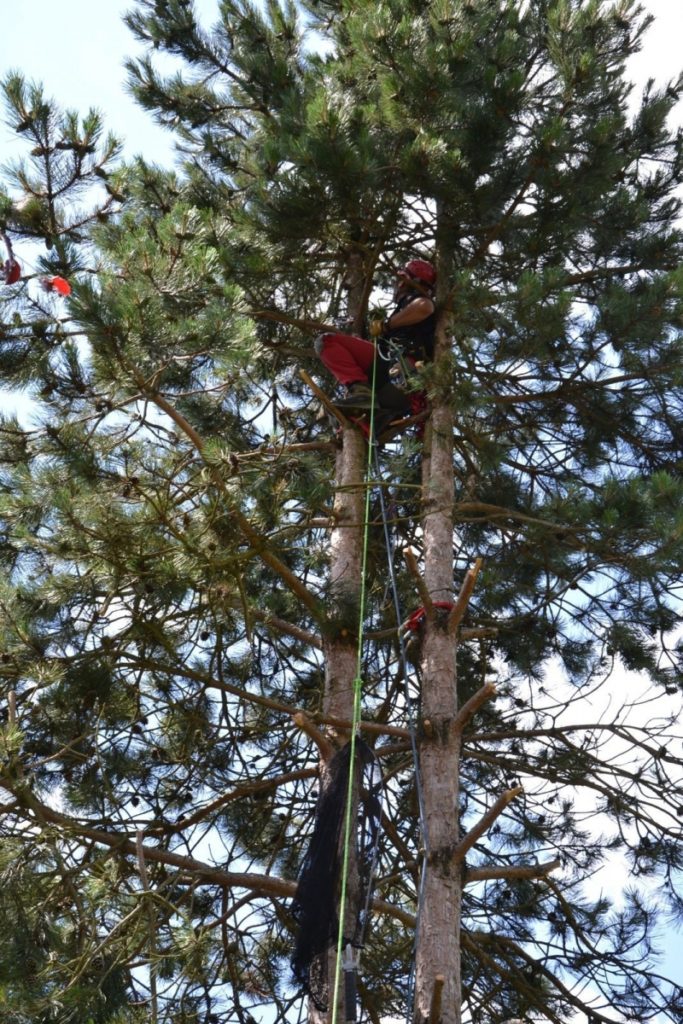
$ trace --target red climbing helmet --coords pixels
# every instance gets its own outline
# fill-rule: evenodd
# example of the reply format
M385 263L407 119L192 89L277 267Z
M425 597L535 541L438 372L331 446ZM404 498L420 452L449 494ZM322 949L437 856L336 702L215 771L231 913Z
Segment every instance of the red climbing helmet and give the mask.
M432 263L421 259L416 259L408 262L398 273L420 281L430 287L434 285L436 281L436 271Z

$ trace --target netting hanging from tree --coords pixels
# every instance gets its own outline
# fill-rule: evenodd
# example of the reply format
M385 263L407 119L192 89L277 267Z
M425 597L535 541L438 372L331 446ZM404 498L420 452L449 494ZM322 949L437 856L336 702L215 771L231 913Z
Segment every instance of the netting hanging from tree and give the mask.
M340 884L344 854L343 841L345 811L349 792L349 775L352 745L348 743L334 756L326 770L326 784L319 797L312 836L300 870L297 888L291 907L298 929L291 964L295 978L320 1011L327 1011L329 998L326 956L328 951L338 940ZM359 796L357 828L354 836L361 894L360 911L355 921L346 923L344 940L355 946L362 944L368 918L373 873L378 847L381 806L382 777L376 757L366 743L358 738L355 742L355 766Z

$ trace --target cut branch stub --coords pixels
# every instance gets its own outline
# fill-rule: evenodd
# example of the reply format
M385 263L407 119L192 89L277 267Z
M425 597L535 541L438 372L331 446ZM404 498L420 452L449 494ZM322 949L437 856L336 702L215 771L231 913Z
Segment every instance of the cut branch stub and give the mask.
M445 977L440 973L435 976L428 1022L428 1024L438 1024L441 1017L441 1010L442 994L445 981Z
M488 682L484 684L460 709L453 725L454 730L461 732L466 724L486 701L493 698L497 692L496 684Z
M455 863L462 862L468 852L477 841L488 829L513 799L523 793L523 787L517 786L503 793L493 805L463 839L454 851L453 858Z
M411 548L406 548L403 552L404 558L408 568L415 581L424 608L425 614L428 620L432 620L434 613L434 606L428 589L420 572L414 552Z
M467 571L462 586L452 610L449 615L447 623L447 628L449 633L455 632L465 614L468 604L476 583L477 578L483 562L482 558L477 558L473 567Z

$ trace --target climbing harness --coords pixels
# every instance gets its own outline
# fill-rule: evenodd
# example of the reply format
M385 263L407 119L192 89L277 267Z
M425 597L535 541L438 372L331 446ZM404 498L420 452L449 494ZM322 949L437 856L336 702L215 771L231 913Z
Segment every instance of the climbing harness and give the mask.
M406 354L403 346L389 338L380 338L377 344L377 353L379 358L386 362L392 363L392 367L389 372L389 382L397 388L405 391L405 396L408 402L411 416L417 416L427 408L427 397L424 390L408 390L409 383L416 377L417 356L418 352L414 357Z
M390 377L393 377L393 382L399 385L399 380L402 385L406 385L411 375L414 375L414 368L408 361L404 351L404 348L391 338L383 337L378 339L376 347L377 356L385 362L391 363L397 369L394 374L390 369Z

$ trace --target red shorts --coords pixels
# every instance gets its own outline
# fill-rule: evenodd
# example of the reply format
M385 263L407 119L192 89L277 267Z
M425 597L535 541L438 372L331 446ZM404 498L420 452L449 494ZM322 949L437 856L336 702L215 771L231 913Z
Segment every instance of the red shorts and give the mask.
M319 344L316 349L324 365L341 384L347 385L357 382L369 382L376 349L373 342L351 335L330 333L321 335Z

